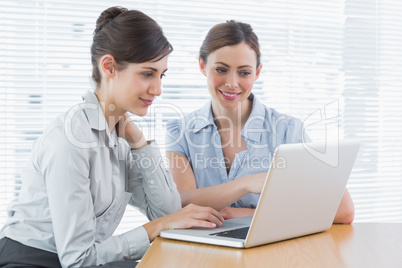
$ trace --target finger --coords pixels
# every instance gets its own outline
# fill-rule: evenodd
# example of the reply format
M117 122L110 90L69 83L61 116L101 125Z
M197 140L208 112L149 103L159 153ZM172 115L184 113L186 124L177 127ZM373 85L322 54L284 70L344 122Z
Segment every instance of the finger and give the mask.
M196 227L211 228L215 228L217 225L215 223L207 221L201 220L193 220L191 223L192 226L190 227Z
M203 212L195 214L194 213L194 218L200 220L206 220L216 224L217 226L221 226L222 224L222 222L214 215L207 212Z
M212 214L216 217L223 223L224 222L224 218L222 217L221 213L213 209Z
M198 212L205 212L213 215L218 219L219 219L220 222L223 222L224 220L224 219L219 212L212 208L208 207L199 207L198 210Z
M231 213L228 212L224 212L226 213L222 214L222 217L226 220L234 218L233 217Z
M227 208L226 207L223 211L222 209L221 215L225 220L233 218L233 217L232 213L233 214L231 209Z

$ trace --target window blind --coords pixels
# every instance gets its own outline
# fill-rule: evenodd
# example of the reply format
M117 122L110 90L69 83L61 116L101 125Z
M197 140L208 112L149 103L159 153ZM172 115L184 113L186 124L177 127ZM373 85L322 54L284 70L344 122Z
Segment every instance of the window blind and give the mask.
M6 221L6 206L18 193L21 186L20 173L29 156L32 143L52 119L79 101L85 91L94 87L91 81L90 48L95 22L101 11L112 5L119 5L132 9L139 9L158 21L175 50L169 57L168 71L163 83L163 93L151 107L148 115L142 118L132 116L148 139L156 139L163 149L166 120L179 117L204 105L209 99L205 78L198 69L198 50L208 30L215 24L233 19L251 24L260 40L263 68L259 80L255 83L253 91L265 105L304 120L309 134L313 139L354 137L363 141L348 187L356 206L356 221L402 221L402 97L400 93L402 82L402 41L401 26L402 2L395 0L338 0L320 1L316 0L260 1L181 1L59 1L55 0L21 1L0 0L3 15L0 19L0 54L2 59L0 73L0 226ZM128 208L122 223L117 232L122 232L144 223L148 220L134 209Z

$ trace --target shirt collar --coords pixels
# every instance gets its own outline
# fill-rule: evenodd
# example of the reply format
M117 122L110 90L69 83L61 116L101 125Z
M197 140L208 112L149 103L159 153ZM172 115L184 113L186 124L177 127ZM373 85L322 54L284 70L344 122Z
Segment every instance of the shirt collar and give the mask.
M210 125L214 125L214 120L212 112L212 100L209 100L207 104L203 106L195 116L194 120L195 120L193 131L195 133Z
M105 130L109 127L107 127L107 123L102 109L98 100L95 94L92 92L88 90L82 97L85 105L84 108L86 114L90 125L92 129L95 129L101 131L101 130Z
M107 122L105 118L104 113L96 96L94 93L88 90L82 97L84 102L84 106L83 108L85 112L88 119L89 124L91 128L100 131L105 131L108 138L110 147L115 147L118 141L117 136L115 129L110 134Z
M269 131L269 129L264 129L264 123L266 119L265 116L265 108L263 104L252 94L250 94L249 99L253 101L253 105L252 108L250 115L246 122L246 123L241 132L241 134L243 138L251 140L255 142L259 142L261 138L262 133L265 132Z
M251 113L244 127L241 132L242 138L253 140L251 141L259 142L262 134L264 125L265 117L265 109L263 104L251 93L248 99L253 101ZM212 111L212 102L211 100L205 105L200 109L196 116L196 119L193 131L194 133L199 131L204 128L210 125L215 125L213 116ZM266 132L266 130L263 131Z

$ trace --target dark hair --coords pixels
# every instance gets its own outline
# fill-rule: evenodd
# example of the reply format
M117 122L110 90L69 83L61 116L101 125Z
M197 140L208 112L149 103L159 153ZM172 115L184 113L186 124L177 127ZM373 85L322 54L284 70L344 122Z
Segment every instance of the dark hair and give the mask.
M202 44L200 49L199 56L206 64L208 55L218 49L227 46L231 46L239 44L242 42L244 42L252 48L256 52L257 60L257 68L260 64L261 55L259 43L258 38L249 24L235 21L236 20L230 20L216 25L210 29Z
M110 7L102 12L96 22L96 29L94 30L93 41L91 48L92 74L92 78L98 87L101 82L101 77L98 65L98 61L103 55L110 54L114 57L117 65L114 67L118 70L124 69L127 63L141 63L149 61L157 61L161 59L172 52L173 48L164 35L160 26L151 18L142 12L135 10L131 10L121 7Z

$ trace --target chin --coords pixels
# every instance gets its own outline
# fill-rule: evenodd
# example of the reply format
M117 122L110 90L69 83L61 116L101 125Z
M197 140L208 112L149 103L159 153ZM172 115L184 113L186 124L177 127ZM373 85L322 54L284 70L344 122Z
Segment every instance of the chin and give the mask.
M220 98L219 103L223 108L235 108L244 101L243 99L231 100L231 101L223 99L221 99Z
M238 103L240 102L236 102L230 103L220 102L220 106L225 109L233 109L237 107L238 107Z
M147 107L146 109L138 109L131 111L130 112L135 115L138 116L142 117L146 115L148 111Z

